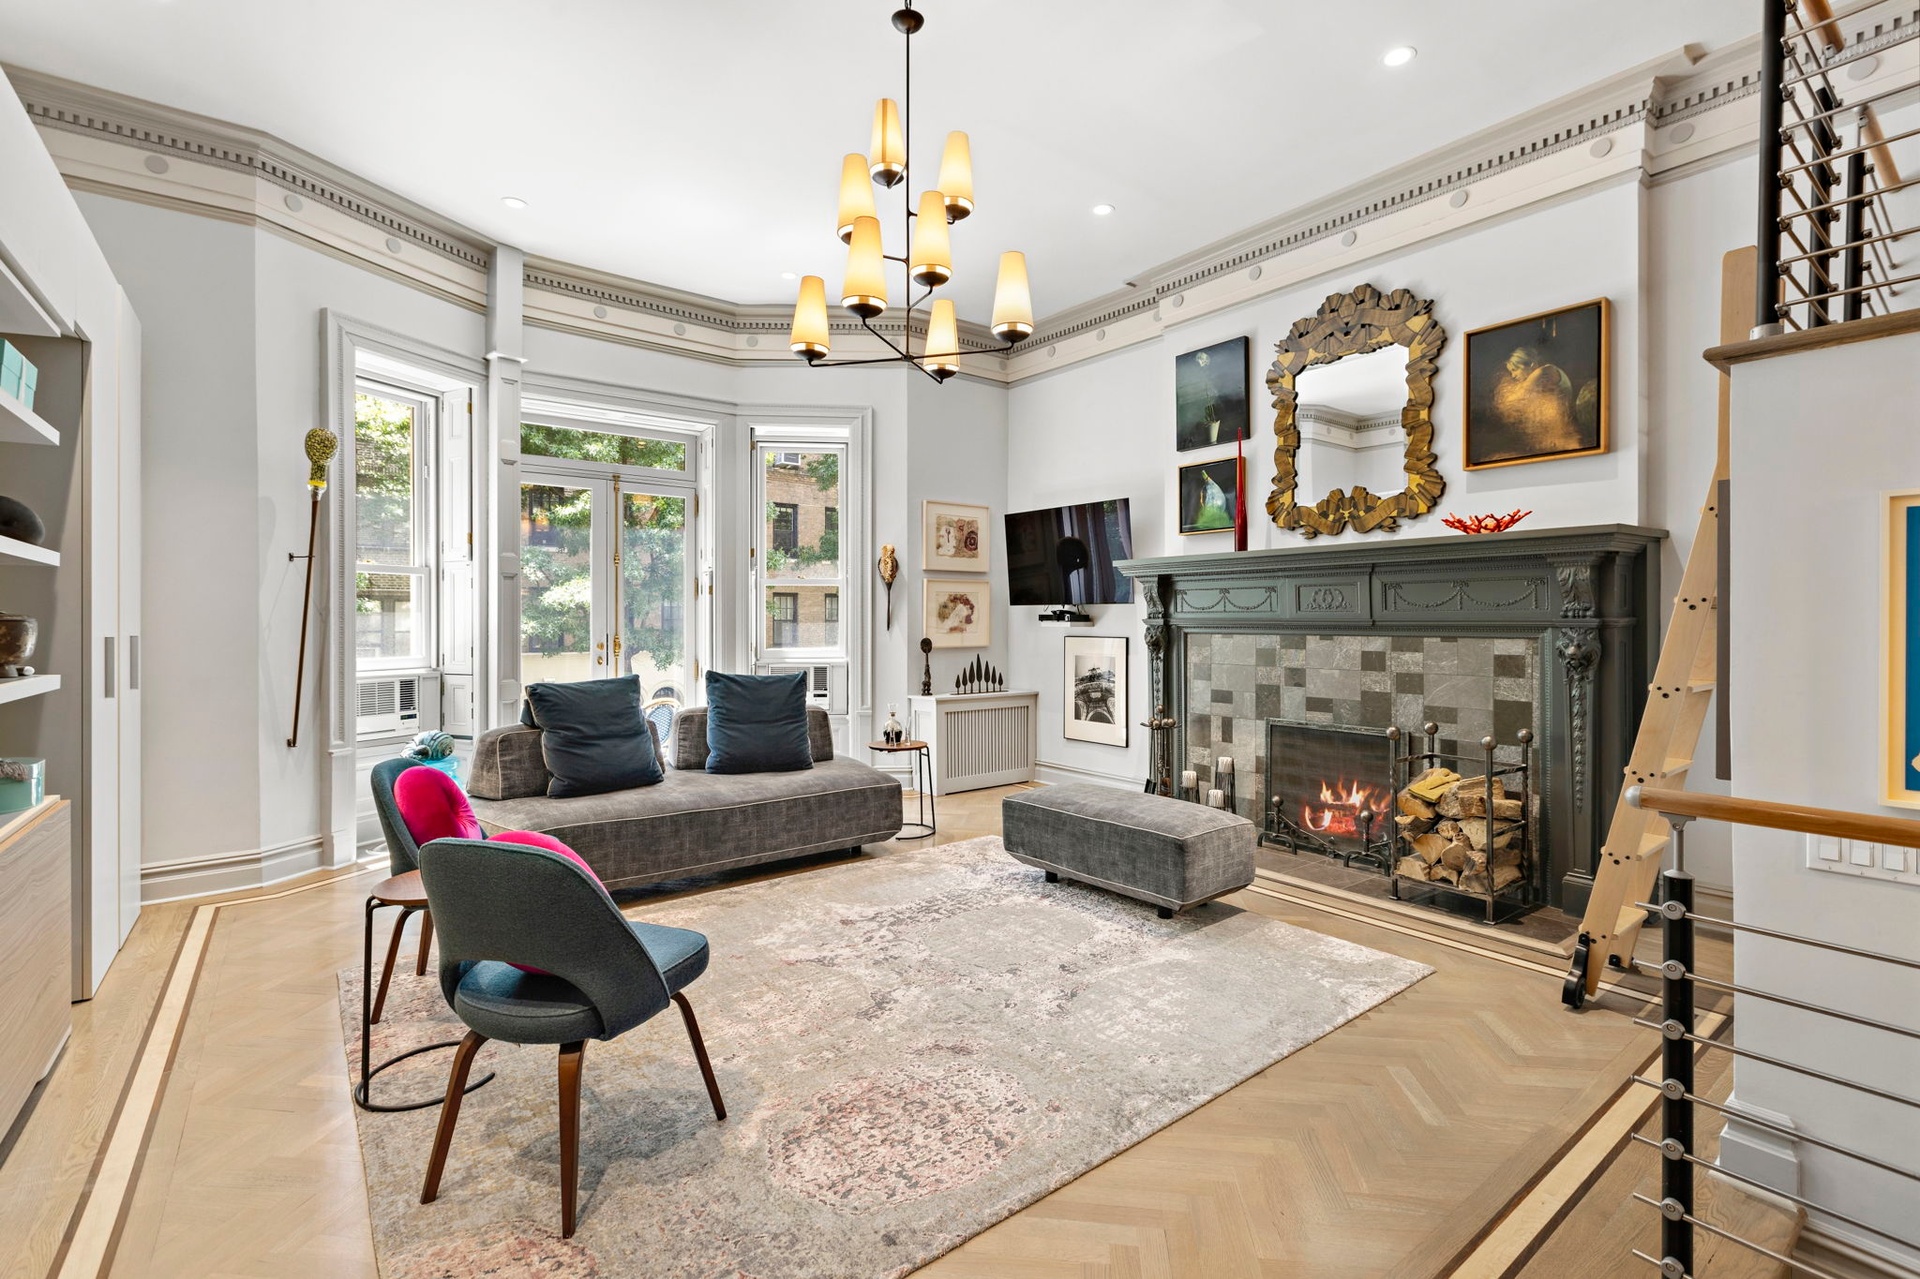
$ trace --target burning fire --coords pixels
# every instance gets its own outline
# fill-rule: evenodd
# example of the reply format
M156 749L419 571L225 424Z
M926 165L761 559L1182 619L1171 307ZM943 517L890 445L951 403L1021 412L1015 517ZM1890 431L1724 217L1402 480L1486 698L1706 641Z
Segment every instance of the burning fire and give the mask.
M1306 829L1317 833L1354 839L1363 838L1362 814L1368 814L1368 825L1390 811L1392 796L1388 790L1361 782L1348 782L1344 779L1332 785L1321 782L1318 801L1304 802L1301 809L1301 823Z

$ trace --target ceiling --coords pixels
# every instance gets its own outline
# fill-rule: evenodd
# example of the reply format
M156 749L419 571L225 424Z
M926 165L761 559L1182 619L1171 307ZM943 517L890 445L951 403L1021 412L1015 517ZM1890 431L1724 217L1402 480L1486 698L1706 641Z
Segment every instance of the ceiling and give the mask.
M527 252L743 303L789 301L796 287L782 272L819 273L837 290L845 255L833 232L840 156L867 148L873 98L900 93L900 38L887 20L896 0L330 0L0 0L5 61L260 129ZM914 165L932 181L946 130L972 135L978 212L954 229L955 295L963 318L986 321L998 252L1027 251L1037 312L1046 315L1120 288L1130 276L1535 106L1691 43L1717 49L1755 29L1755 0L1454 0L1348 0L919 0L927 25L914 42ZM902 252L898 190L881 196L890 252ZM1390 70L1381 53L1403 43L1419 50L1411 64Z

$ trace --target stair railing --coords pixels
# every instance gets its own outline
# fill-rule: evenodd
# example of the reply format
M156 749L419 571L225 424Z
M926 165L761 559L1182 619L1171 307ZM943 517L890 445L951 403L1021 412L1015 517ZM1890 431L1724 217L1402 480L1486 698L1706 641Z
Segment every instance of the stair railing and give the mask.
M1774 1251L1760 1243L1700 1218L1695 1212L1695 1169L1705 1167L1732 1181L1905 1248L1915 1243L1850 1215L1716 1165L1696 1155L1695 1124L1697 1107L1732 1116L1728 1107L1697 1094L1695 1076L1696 1049L1718 1051L1850 1090L1886 1112L1920 1108L1920 1100L1699 1034L1695 1016L1695 988L1779 1004L1851 1023L1895 1039L1920 1040L1917 1030L1700 974L1695 964L1695 926L1701 922L1733 932L1736 952L1742 935L1758 936L1883 964L1915 973L1913 1006L1920 1003L1920 961L1885 955L1836 942L1695 913L1693 876L1685 870L1685 826L1697 818L1901 847L1920 848L1920 822L1794 805L1647 787L1632 787L1626 798L1633 806L1661 814L1673 828L1673 864L1661 874L1661 902L1638 905L1658 914L1662 930L1661 1021L1636 1018L1634 1023L1660 1032L1663 1038L1661 1079L1635 1075L1632 1080L1661 1094L1661 1136L1657 1142L1636 1132L1634 1141L1652 1146L1662 1154L1660 1199L1635 1192L1633 1198L1661 1213L1661 1257L1633 1249L1633 1255L1653 1265L1665 1279L1693 1277L1695 1233L1703 1230L1768 1257L1814 1279L1840 1279L1828 1271ZM1742 1112L1733 1117L1784 1139L1817 1147L1920 1185L1920 1174L1814 1135Z
M1920 281L1920 273L1895 257L1895 245L1920 227L1919 215L1897 216L1888 196L1920 185L1920 177L1903 180L1894 147L1920 138L1920 127L1885 134L1877 110L1920 86L1920 62L1913 76L1897 72L1847 100L1836 82L1842 70L1866 68L1865 80L1881 65L1905 67L1887 54L1920 38L1920 10L1908 17L1890 0L1863 0L1834 12L1826 0L1764 0L1761 54L1759 248L1754 338L1911 308L1903 287ZM1920 173L1920 144L1907 149L1910 170ZM1846 24L1856 19L1862 28L1849 41Z

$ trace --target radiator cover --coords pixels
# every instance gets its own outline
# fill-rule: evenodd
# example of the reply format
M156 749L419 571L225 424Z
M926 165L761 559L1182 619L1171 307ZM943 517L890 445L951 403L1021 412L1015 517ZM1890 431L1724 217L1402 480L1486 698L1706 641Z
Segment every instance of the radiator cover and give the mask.
M909 698L912 734L929 744L936 795L1033 781L1037 748L1037 691L1011 691L985 694L950 694Z

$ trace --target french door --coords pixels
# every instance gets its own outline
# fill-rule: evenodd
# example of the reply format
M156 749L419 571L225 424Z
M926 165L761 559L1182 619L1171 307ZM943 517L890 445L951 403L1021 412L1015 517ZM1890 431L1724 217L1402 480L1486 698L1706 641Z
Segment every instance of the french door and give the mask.
M643 701L663 697L684 703L696 700L704 638L695 596L698 554L697 501L693 485L620 469L524 466L521 486L520 657L522 682L571 681L638 675Z

